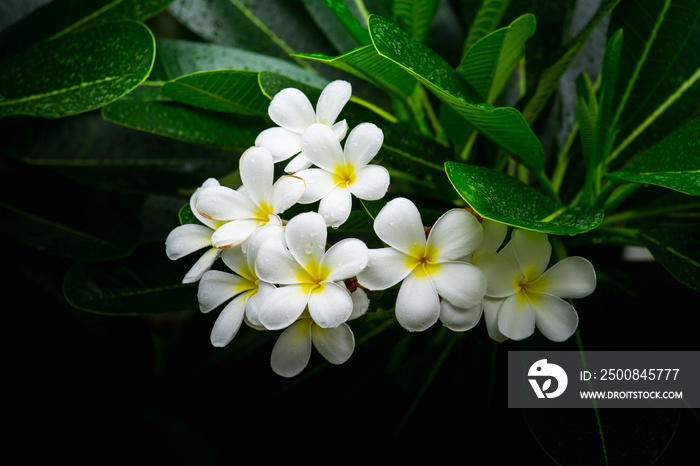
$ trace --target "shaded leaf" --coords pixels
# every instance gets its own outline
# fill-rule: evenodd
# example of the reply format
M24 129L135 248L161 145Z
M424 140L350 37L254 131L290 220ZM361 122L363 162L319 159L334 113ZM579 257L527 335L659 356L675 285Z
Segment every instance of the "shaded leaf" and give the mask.
M165 9L174 0L53 0L43 4L24 17L7 28L0 32L0 57L4 57L46 39L54 39L69 33L109 21L122 20L130 20L145 21Z
M690 195L700 195L700 141L698 137L700 133L700 117L696 117L654 146L648 150L624 169L608 173L608 177L628 181L658 185Z
M203 71L222 70L267 71L282 74L300 82L317 86L324 86L328 81L319 75L286 60L230 46L178 39L157 39L157 51L152 73L149 79L159 81L168 81L185 75Z
M664 227L643 229L639 231L639 238L649 250L657 261L673 275L678 280L693 289L700 292L700 245L698 239L700 235L700 226L695 225L676 227Z
M50 118L58 118L88 111L105 105L119 98L133 89L146 79L152 67L155 51L154 39L149 29L142 24L134 21L117 21L94 27L84 31L40 44L16 54L0 63L0 89L5 100L0 103L0 117L19 114Z
M501 94L511 75L513 70L524 53L524 42L535 33L536 25L535 16L528 14L515 19L508 27L499 29L481 38L470 47L457 68L457 72L471 85L480 96L484 102L493 103Z
M448 161L445 166L448 178L461 197L481 216L516 227L557 235L572 235L586 232L598 226L603 218L603 211L582 207L567 208L528 185L509 175L489 168Z
M475 42L495 30L508 7L511 0L484 0L481 5L476 15L469 28L467 36L463 45L462 58Z
M367 45L370 43L368 31L358 20L343 0L303 0L303 3L309 13L314 19L316 24L325 34L334 45L339 52L343 53L353 49L359 46Z
M157 244L140 248L128 258L91 264L76 264L66 273L63 283L64 294L67 301L73 306L84 311L109 315L128 316L149 315L198 309L196 285L182 285L182 279L197 257L186 257L176 261L171 261L166 257L164 245Z
M423 42L427 35L438 8L440 0L394 0L393 5L393 19L395 23L411 37L416 40Z

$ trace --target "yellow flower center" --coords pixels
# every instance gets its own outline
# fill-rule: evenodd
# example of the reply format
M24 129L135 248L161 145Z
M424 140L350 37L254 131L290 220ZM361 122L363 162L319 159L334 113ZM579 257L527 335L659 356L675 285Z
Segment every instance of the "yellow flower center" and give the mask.
M354 167L350 163L343 165L337 166L334 170L334 174L333 179L334 183L339 186L345 188L355 182L356 178L355 171Z
M257 210L255 214L257 219L263 224L266 224L269 220L269 215L274 214L274 207L264 202L259 205Z
M406 258L407 266L412 269L414 274L421 277L435 273L439 270L440 266L436 261L437 259L437 252L434 247L426 246L424 248L420 246L414 246Z
M528 301L534 305L540 298L540 291L544 285L544 278L540 277L531 282L527 281L525 274L521 274L518 278L515 279L514 287L516 290L516 296L520 304L524 304ZM531 275L532 270L527 271Z
M306 264L305 268L300 268L297 274L297 280L302 286L303 291L307 294L311 292L322 292L324 285L331 271L324 267L320 267L316 262L312 263Z

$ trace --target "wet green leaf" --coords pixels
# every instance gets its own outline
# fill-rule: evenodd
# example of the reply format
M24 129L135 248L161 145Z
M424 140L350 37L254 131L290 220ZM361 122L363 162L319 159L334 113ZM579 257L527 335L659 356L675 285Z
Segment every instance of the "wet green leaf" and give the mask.
M414 76L443 102L451 107L471 124L483 135L512 155L517 157L535 174L543 175L544 163L543 150L539 140L520 113L514 108L475 104L473 91L463 84L458 74L439 56L422 44L411 39L394 25L378 16L370 16L370 33L376 49L383 56L393 61Z
M206 109L224 112L266 117L270 101L261 91L258 81L258 72L235 70L216 70L214 71L203 71L183 76L167 82L161 87L164 95L182 103Z
M447 162L445 166L448 178L461 197L481 216L516 227L557 235L572 235L586 232L598 226L603 218L603 211L584 207L567 208L534 188L505 173L485 167L453 162Z
M0 63L0 87L5 98L0 104L0 117L19 114L49 118L58 118L99 108L121 97L133 89L146 79L152 67L155 51L154 39L149 29L142 24L134 21L119 21L105 24L40 44L16 54Z

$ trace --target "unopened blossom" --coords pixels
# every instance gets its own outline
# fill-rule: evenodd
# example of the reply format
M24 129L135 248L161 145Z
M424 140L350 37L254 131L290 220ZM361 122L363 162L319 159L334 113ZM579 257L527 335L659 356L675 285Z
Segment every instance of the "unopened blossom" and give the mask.
M221 253L221 249L213 246L212 237L215 232L224 222L206 218L197 212L195 205L197 199L202 190L212 187L219 186L219 182L213 178L209 178L191 195L189 202L191 210L200 223L190 223L181 225L173 229L167 237L165 243L167 256L172 260L176 260L195 252L206 248L207 249L187 273L183 279L183 283L192 283L197 282L205 271L209 270Z
M345 120L335 122L343 108L350 98L352 91L350 83L342 80L336 80L327 85L321 93L316 106L315 110L306 95L298 89L292 88L283 89L273 97L268 110L269 118L279 126L266 129L259 134L254 145L267 147L271 151L275 162L286 160L296 155L285 167L286 173L293 173L311 166L311 162L307 158L301 147L301 137L308 127L316 123L326 125L331 128L337 140L343 140L349 128Z
M426 235L420 213L412 202L404 198L397 198L387 203L375 218L374 229L378 237L390 247L370 250L368 266L357 276L360 285L371 290L387 289L401 282L395 308L396 319L408 331L422 331L434 324L442 312L453 312L455 308L474 313L468 317L475 323L480 315L481 309L478 305L483 298L486 288L485 276L475 266L462 260L474 251L482 241L482 228L477 219L464 209L452 209L443 214L435 223Z
M343 149L329 126L318 124L311 125L301 137L301 146L306 157L318 168L311 168L295 173L306 182L306 189L299 203L312 203L320 200L318 212L324 217L329 226L338 227L348 219L352 206L352 196L365 200L379 200L386 194L390 180L389 172L382 166L369 163L379 151L383 143L383 132L373 123L362 123L353 129L348 136Z
M295 204L304 192L305 186L303 179L293 176L282 176L274 182L274 162L269 149L254 146L245 151L240 157L239 170L242 186L236 190L223 186L212 186L201 191L195 204L196 210L204 217L226 223L219 227L212 236L212 244L217 247L224 248L239 244L249 237L258 227L271 223L282 224L279 215Z
M283 227L278 225L268 225L257 230L245 242L224 250L221 255L222 261L233 273L219 270L206 270L199 283L198 296L200 310L204 313L210 312L224 303L227 303L219 315L213 327L210 338L213 346L222 347L232 341L244 321L251 327L261 329L257 319L259 302L264 298L266 293L274 289L273 285L260 281L255 272L254 264L261 244L270 239L280 240L283 233Z
M489 334L495 341L502 341L506 339L521 340L533 334L537 327L546 338L555 341L564 341L574 333L578 324L578 316L573 306L564 299L571 298L582 298L592 293L596 285L596 277L594 269L590 262L582 257L573 256L562 259L547 270L551 256L551 247L546 234L522 229L514 229L509 242L497 253L486 253L478 259L478 266L486 276L488 285L484 302L484 314Z
M327 227L323 218L317 212L305 212L290 219L285 228L284 241L267 241L258 253L255 272L260 279L280 286L267 296L258 316L260 323L270 330L279 330L287 327L296 321L308 306L309 315L316 325L325 328L334 328L348 320L353 313L353 300L343 281L356 276L367 265L368 253L366 245L360 240L353 238L344 239L334 244L326 252Z
M333 364L341 364L347 361L354 351L355 344L354 335L349 325L344 322L335 327L325 328L318 325L311 316L308 310L305 310L299 318L283 331L276 342L271 355L271 366L274 372L285 377L292 377L299 374L307 366L313 346L327 361ZM347 320L352 320L364 314L368 307L368 300L363 290L359 288L350 293L353 303L353 311Z

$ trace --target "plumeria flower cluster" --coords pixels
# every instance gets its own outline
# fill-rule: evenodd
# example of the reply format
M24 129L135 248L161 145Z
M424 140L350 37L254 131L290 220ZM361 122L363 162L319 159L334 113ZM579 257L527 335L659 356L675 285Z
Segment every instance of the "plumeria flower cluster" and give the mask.
M537 327L552 340L567 339L579 322L574 308L562 299L586 296L596 287L593 267L583 258L567 258L546 271L551 252L547 235L515 230L510 242L502 248L508 228L459 207L446 211L431 227L425 227L418 208L408 198L398 197L386 202L374 220L374 232L386 247L370 249L357 238L346 238L328 245L328 233L348 221L354 198L373 202L384 198L391 182L388 170L373 161L383 145L383 131L372 123L361 123L350 130L346 120L336 121L352 95L349 82L333 81L322 91L315 108L299 89L284 89L272 98L268 116L277 126L264 130L239 159L240 186L232 188L210 178L194 191L188 204L197 222L177 226L166 238L166 253L172 261L194 253L202 254L183 279L183 283L198 283L198 302L203 313L221 309L211 332L211 344L220 348L230 343L244 324L256 330L280 332L269 359L274 373L291 378L305 369L314 349L332 364L342 364L350 358L356 345L349 322L367 313L370 305L367 291L397 289L395 315L400 325L412 332L423 331L438 322L456 332L474 328L484 314L489 335L497 341L526 338ZM318 207L287 216L294 205ZM276 178L276 164L284 161L283 174Z

